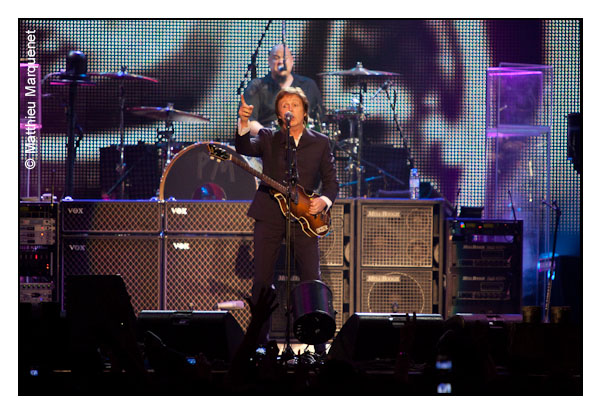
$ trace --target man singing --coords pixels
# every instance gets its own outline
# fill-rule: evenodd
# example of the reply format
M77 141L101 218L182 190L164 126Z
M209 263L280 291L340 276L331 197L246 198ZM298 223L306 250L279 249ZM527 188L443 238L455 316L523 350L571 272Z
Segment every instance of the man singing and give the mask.
M308 213L315 214L331 207L338 193L338 185L334 164L327 136L306 128L310 103L301 88L286 87L277 94L272 112L282 128L277 133L267 128L260 128L256 137L251 137L251 117L255 107L246 103L244 96L241 96L241 105L238 112L239 122L235 143L236 151L241 154L261 158L263 163L263 173L281 183L286 183L289 162L287 158L286 143L288 138L286 124L288 117L290 135L296 148L296 167L299 184L309 192L317 188L321 180L321 196L312 199ZM286 221L275 198L270 194L268 185L261 183L247 214L255 219L254 237L255 265L255 275L251 300L256 301L262 288L269 288L273 283L275 267L282 241L285 237ZM291 236L296 268L301 281L320 280L318 238L306 236L298 222L293 223ZM268 339L269 321L263 326L258 343L266 343ZM316 347L317 352L324 350Z

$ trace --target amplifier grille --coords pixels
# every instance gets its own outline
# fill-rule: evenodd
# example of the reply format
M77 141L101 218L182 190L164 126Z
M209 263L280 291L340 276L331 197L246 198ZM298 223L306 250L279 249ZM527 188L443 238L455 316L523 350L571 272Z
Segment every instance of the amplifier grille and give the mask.
M361 301L363 312L386 313L432 313L432 272L420 270L402 270L381 271L361 270Z
M432 267L432 242L433 210L432 206L397 206L392 205L384 206L362 205L361 214L361 266L380 267Z
M254 220L246 215L251 202L243 201L239 202L231 201L203 201L201 202L169 202L165 203L166 207L165 214L165 231L171 233L229 233L252 234L254 227Z
M159 237L130 236L126 237L112 236L93 236L87 237L65 236L62 243L63 263L63 281L65 276L78 275L121 275L124 281L131 299L132 306L136 314L143 310L155 310L160 309L159 281L160 277L160 254L161 246ZM63 296L68 295L65 291Z
M201 237L189 237L165 236L165 305L167 310L214 310L218 303L226 301L243 300L251 295L252 282L254 271L252 237L227 237L223 236ZM250 321L250 311L245 303L245 309L231 311L233 315L244 330Z
M61 203L62 221L62 228L64 232L79 233L157 233L161 232L161 204L157 202L141 202L133 201L129 202L117 201L74 201Z

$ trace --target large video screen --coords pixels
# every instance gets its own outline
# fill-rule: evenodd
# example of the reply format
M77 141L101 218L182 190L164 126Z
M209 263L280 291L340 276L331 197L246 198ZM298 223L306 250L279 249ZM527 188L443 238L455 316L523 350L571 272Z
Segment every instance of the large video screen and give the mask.
M331 137L335 149L342 198L354 196L354 165L344 152L356 145L355 110L360 103L364 114L360 146L366 161L393 172L409 158L418 170L423 181L430 183L433 195L445 197L451 206L487 206L487 176L492 165L486 161L486 70L504 62L550 66L553 70L549 172L537 167L515 168L511 182L518 187L535 185L549 173L550 197L562 207L561 233L580 239L580 177L567 157L567 114L581 111L581 20L564 20L285 20L20 20L19 24L19 51L21 63L34 62L39 65L41 125L35 145L39 155L35 171L25 168L23 153L20 168L20 195L39 187L39 192L64 196L65 185L69 107L76 118L73 198L114 198L117 193L116 146L122 143L141 160L130 174L143 178L128 185L155 190L169 155L165 149L166 131L181 148L194 143L214 141L228 145L233 142L240 92L253 76L260 77L268 75L267 56L272 46L285 40L295 58L294 72L313 78L320 88L328 117L318 122L320 129ZM123 71L158 81L93 76L91 84L77 85L74 102L70 85L54 82L56 73L65 69L67 54L74 49L87 55L87 72L102 73ZM170 130L164 123L120 108L168 107L207 118L210 122L175 122ZM365 168L364 196L376 196L375 190L395 186L377 174L377 169ZM393 78L333 76L329 73L355 68L358 64L370 70L396 73ZM393 81L388 89L377 91L388 78ZM534 150L531 156L545 155Z

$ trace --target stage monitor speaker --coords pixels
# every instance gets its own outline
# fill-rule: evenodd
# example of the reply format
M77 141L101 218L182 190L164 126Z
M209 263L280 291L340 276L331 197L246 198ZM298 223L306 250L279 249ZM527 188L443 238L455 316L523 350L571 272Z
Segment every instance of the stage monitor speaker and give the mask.
M62 269L63 281L68 277L74 275L121 275L131 298L132 305L135 313L150 309L160 309L160 286L161 240L159 236L144 236L94 235L90 236L80 235L64 235L61 243L62 257ZM62 292L62 300L63 306L71 293L65 287ZM95 293L89 292L90 296Z
M65 287L69 294L66 298L65 307L67 317L72 321L77 320L83 325L91 325L109 322L118 324L127 323L133 328L135 321L135 316L131 301L131 297L128 293L123 278L117 275L68 275L65 280Z
M162 230L162 206L160 202L140 201L111 201L89 200L61 201L61 214L62 232L67 233L84 233L88 234L105 233L152 234L159 234Z
M187 202L173 201L167 201L165 204L165 232L171 234L252 234L254 227L254 219L247 216L247 212L250 205L250 201L191 201Z
M142 338L146 331L150 331L159 337L166 346L189 357L195 357L200 353L204 354L209 360L221 360L227 362L231 360L242 341L244 334L240 326L235 319L229 312L219 311L211 311L207 312L199 311L184 312L178 311L142 311L138 317L138 333Z
M99 374L103 371L102 356L108 347L112 366L120 371L124 368L127 373L141 376L145 374L143 357L136 340L136 319L126 287L122 278L116 275L69 275L65 281L67 294L66 299L66 315L69 326L69 347L72 370L76 378L83 374L87 375L93 373Z
M328 354L330 358L349 361L370 361L386 359L394 360L399 352L401 338L404 334L404 326L408 323L407 314L385 313L355 313L349 318L333 341ZM435 346L443 331L443 320L440 314L418 314L416 318L413 347L409 352L413 361L417 363L427 362L434 352ZM411 321L414 316L410 315Z
M165 239L164 273L165 279L165 306L166 310L189 311L208 311L215 310L218 303L229 301L241 301L250 296L254 271L254 253L252 236L175 236L167 235ZM250 321L250 311L245 303L244 308L232 310L233 315L244 330Z

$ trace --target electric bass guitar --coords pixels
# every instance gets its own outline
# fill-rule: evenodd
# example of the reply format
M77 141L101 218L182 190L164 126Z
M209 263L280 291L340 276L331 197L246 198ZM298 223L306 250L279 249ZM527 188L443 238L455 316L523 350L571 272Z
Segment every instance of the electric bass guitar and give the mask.
M299 222L304 233L311 237L320 237L324 236L329 232L331 222L330 211L323 211L317 214L310 214L309 211L311 199L320 196L314 193L308 194L302 186L298 184L295 187L296 197L291 197L290 208L290 215ZM207 145L210 158L218 162L225 161L230 161L254 176L260 179L271 187L270 192L277 199L281 211L286 217L288 210L286 201L287 187L268 176L258 171L239 159L234 157L224 149L209 143Z

